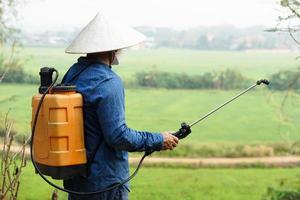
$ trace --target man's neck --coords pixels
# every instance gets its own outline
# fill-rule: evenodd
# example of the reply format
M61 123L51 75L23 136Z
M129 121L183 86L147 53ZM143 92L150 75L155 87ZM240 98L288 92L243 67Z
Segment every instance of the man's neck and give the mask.
M110 66L110 64L109 60L105 59L95 58L95 60L105 64L108 66Z
M91 59L102 63L108 65L106 66L110 66L110 62L109 59L105 59L97 57L91 56L87 56L88 59Z

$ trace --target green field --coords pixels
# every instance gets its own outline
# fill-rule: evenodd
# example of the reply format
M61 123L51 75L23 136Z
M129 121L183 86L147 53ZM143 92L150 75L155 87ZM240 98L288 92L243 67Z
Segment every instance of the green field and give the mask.
M287 169L193 169L143 168L138 175L131 183L131 187L130 200L161 200L178 199L193 200L197 199L206 200L260 200L262 195L266 193L268 186L277 186L281 180L285 180L288 186L295 186L300 174L299 168ZM39 176L35 174L31 164L25 168L25 172L22 177L22 182L20 188L20 200L36 200L45 199L50 196L53 189L44 182ZM65 193L60 193L59 199L66 199Z
M281 70L295 68L299 66L299 61L295 58L299 56L299 53L265 52L235 52L213 51L202 51L182 49L144 49L140 50L127 50L121 57L121 65L113 68L123 77L131 77L135 72L143 70L148 70L154 67L163 71L193 74L200 74L204 72L216 70L223 70L229 68L236 69L240 71L246 76L257 79L267 76ZM28 47L23 50L22 55L29 60L28 61L25 66L27 71L37 74L41 66L50 66L59 69L61 73L64 73L70 65L76 61L76 55L65 54L63 48L35 47Z
M192 142L225 142L248 143L262 142L266 143L271 142L279 142L283 140L278 128L279 124L277 116L277 109L272 105L278 103L283 94L279 93L271 94L271 92L263 88L257 88L256 91L252 91L202 123L197 126L193 127L193 134L185 141ZM157 132L168 130L177 130L182 121L191 122L234 95L238 91L194 90L177 90L155 89L127 89L126 93L127 121L130 127L140 130L147 130ZM32 85L0 84L0 110L4 112L11 107L10 117L16 120L14 128L23 133L30 133L31 107L31 96L37 92L37 86ZM290 131L289 138L291 140L300 139L299 128L295 127L282 126L283 129ZM300 121L297 116L300 111L300 107L294 107L290 109L292 116L295 121ZM297 95L293 101L294 104L300 103L299 95ZM270 101L270 98L275 100Z

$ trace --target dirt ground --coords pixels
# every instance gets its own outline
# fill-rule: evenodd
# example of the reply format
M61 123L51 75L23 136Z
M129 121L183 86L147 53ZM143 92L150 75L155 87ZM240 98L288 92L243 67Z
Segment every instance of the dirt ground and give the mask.
M285 156L283 157L262 157L240 158L168 158L150 157L145 159L144 164L147 165L152 165L179 166L202 167L237 167L256 166L279 167L291 167L300 166L300 156ZM132 164L136 164L140 158L136 157L131 157L128 161Z
M195 168L206 167L254 167L296 167L300 166L300 156L293 156L271 157L254 157L232 158L176 158L158 157L153 156L147 157L144 161L144 166L168 166L172 167L173 166L191 167ZM129 164L135 165L140 161L140 157L129 157ZM20 151L20 147L14 146L13 145L12 150L15 153ZM30 156L29 152L29 148L26 149L26 154L28 157ZM2 146L0 144L0 150L2 150Z

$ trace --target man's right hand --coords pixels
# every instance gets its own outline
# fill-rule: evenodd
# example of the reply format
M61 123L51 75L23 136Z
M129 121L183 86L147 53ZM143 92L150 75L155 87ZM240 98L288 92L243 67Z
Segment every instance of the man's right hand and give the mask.
M168 131L160 133L163 135L164 142L163 140L163 146L162 150L173 150L173 147L174 149L177 145L179 141L179 140L176 136L172 135L170 131Z

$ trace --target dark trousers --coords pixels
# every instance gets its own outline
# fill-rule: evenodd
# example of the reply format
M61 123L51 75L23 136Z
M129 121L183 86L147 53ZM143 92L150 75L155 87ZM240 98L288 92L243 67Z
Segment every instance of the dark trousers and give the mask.
M97 195L89 196L78 196L70 195L68 196L68 200L128 200L128 190L123 186L116 188L110 191L105 192Z

